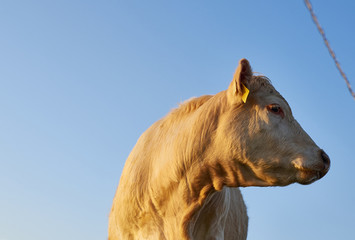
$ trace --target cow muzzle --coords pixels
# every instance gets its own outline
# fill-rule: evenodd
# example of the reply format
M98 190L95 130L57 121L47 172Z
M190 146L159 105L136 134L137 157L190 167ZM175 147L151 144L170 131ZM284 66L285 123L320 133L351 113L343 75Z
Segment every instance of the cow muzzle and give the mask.
M298 175L297 180L300 184L306 184L304 185L310 184L320 179L326 175L329 170L330 166L330 161L329 157L323 150L319 150L317 154L317 162L309 165L300 163L301 162L297 161L293 164L298 171Z
M321 159L324 165L322 170L320 171L319 175L320 175L319 179L323 177L329 170L330 166L330 159L328 155L322 150L320 150L319 153Z

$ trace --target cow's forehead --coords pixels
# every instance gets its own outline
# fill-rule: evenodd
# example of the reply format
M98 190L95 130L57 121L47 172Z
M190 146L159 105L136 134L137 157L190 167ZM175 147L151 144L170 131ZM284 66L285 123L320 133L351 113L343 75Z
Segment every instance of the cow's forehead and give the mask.
M262 89L271 93L272 93L277 90L272 86L270 79L265 76L261 75L256 75L258 76L254 76L250 79L249 86L251 89L251 91L257 91L261 89Z
M282 95L275 89L271 83L270 79L264 76L253 76L249 84L250 84L251 91L254 92L255 96L260 97L262 102L264 100L268 101L262 104L265 105L275 103L281 104L285 107L292 113L291 109L288 103Z

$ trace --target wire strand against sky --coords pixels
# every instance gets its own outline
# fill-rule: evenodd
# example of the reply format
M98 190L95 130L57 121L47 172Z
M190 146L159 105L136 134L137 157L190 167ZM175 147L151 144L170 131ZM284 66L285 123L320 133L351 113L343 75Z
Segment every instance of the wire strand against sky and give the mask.
M355 94L352 89L350 83L340 65L336 57L334 52L330 46L330 45L325 35L324 31L320 25L316 16L314 13L312 6L309 0L304 0L305 3L312 17L313 21L316 25L330 54L334 61L338 70L345 81L347 85L349 92L353 97L355 101Z

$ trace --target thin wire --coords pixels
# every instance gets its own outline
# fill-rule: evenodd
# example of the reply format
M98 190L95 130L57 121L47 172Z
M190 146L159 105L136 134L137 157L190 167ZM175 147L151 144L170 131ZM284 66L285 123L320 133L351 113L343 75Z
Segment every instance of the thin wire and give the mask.
M345 81L347 85L349 92L353 97L355 101L355 94L352 89L349 81L347 77L341 67L336 57L334 52L330 46L330 45L325 35L324 31L320 25L316 16L314 13L312 6L309 0L304 0L305 3L312 17L313 21L316 25L330 54L334 61L338 70Z

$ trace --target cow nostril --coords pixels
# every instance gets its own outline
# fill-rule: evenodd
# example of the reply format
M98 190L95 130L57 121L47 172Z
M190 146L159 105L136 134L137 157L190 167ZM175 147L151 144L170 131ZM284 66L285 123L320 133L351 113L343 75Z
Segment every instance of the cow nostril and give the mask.
M322 150L320 150L320 155L322 160L324 164L324 169L327 171L329 169L330 165L330 160L327 154Z

